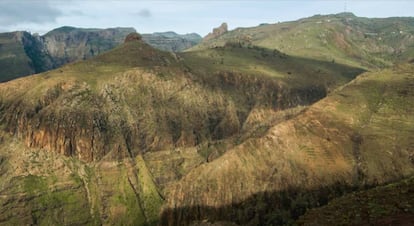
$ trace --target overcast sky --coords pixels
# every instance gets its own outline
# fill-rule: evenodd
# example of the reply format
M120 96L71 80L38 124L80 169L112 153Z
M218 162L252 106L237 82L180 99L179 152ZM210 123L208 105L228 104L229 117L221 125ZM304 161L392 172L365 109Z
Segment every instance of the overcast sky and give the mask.
M148 33L164 31L174 31L182 34L196 32L203 36L223 22L227 22L230 28L255 26L261 23L273 23L293 20L318 14L331 14L345 11L352 12L358 16L371 17L414 16L414 0L392 0L385 1L365 0L325 0L321 1L303 0L284 1L280 0L260 0L256 1L244 0L211 1L173 0L165 1L155 0L151 1L117 0L0 0L0 32L22 30L43 34L48 31L61 26L71 26L88 28L133 27L140 33Z

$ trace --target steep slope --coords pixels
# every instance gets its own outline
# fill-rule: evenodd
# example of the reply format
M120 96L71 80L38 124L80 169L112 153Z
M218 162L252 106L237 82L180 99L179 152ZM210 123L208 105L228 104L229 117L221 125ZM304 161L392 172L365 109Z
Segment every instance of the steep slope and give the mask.
M332 61L364 68L381 68L389 66L398 61L408 61L414 58L413 44L414 40L414 18L395 18L375 19L357 17L351 13L343 13L331 15L319 15L294 21L274 24L264 24L257 27L247 28L239 28L228 32L216 38L205 40L200 44L189 50L196 50L225 45L227 43L239 43L245 45L254 45L270 49L276 49L290 55L322 60L327 61Z
M132 28L120 28L98 29L84 29L65 26L52 30L41 37L45 47L45 49L54 60L54 64L52 68L55 68L70 62L87 59L91 57L112 49L122 43L127 35L136 30Z
M347 85L337 90L327 97L313 105L294 118L272 126L263 136L247 140L208 164L204 164L193 170L176 183L166 188L167 205L164 210L162 219L164 225L185 225L198 222L228 221L244 225L275 225L286 224L303 214L306 209L325 204L330 199L351 190L383 184L413 175L414 171L413 157L414 153L414 130L413 103L414 65L404 65L396 68L362 75Z
M363 70L342 65L296 58L259 48L241 48L232 46L194 53L178 54L156 50L141 40L139 35L131 35L126 43L110 51L91 59L66 65L58 69L0 84L0 123L2 127L0 157L0 224L80 224L103 225L124 224L129 225L156 224L159 219L159 213L168 187L202 164L218 158L229 149L253 137L261 137L269 127L299 113L307 105L323 98L326 94L357 76ZM300 77L307 78L299 83ZM254 69L260 67L260 72Z
M390 225L404 225L408 226L413 224L414 220L414 178L411 178L384 186L380 186L366 191L355 192L333 200L327 205L323 207L308 211L298 221L298 225L315 225L319 226L326 225L377 225L381 226Z
M24 144L7 134L1 132L0 167L0 225L93 225L155 225L158 220L158 212L163 201L141 157L129 160L97 163L88 165L73 158L68 158L56 153L40 149L28 149Z
M341 85L356 76L361 70L338 65L320 65L303 64L301 70L292 70L296 75L283 74L283 68L279 68L284 62L271 67L272 63L280 60L277 56L268 58L266 73L260 74L253 70L247 71L242 67L231 71L221 65L207 65L214 71L213 78L209 72L198 71L199 62L205 62L204 58L193 56L189 58L177 56L171 53L158 51L141 41L126 43L112 51L97 57L90 61L75 63L50 72L0 85L1 105L1 122L5 125L5 129L25 140L28 146L46 148L87 161L99 160L110 152L119 157L134 156L142 152L198 145L204 142L228 138L239 133L253 108L265 108L279 110L312 103L325 96L329 89ZM250 69L259 62L253 58L261 51L245 49L237 50L246 53L242 61L232 63L242 65L244 61L251 62L243 65ZM302 63L301 59L289 58L286 65ZM230 52L226 59L232 60L234 55L231 48L220 52ZM299 77L313 77L307 82L298 83Z
M0 73L1 81L5 81L10 80L17 77L31 74L35 72L33 67L33 63L30 59L25 52L24 46L21 40L24 33L22 32L12 32L10 33L0 33Z

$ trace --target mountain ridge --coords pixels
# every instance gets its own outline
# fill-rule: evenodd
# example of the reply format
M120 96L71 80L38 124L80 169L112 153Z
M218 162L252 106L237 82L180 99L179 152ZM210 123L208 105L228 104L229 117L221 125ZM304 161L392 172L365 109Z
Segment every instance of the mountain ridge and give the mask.
M246 29L256 35L248 38L243 29L234 37L235 31L229 31L200 45L181 53L161 51L144 42L139 34L130 34L121 45L89 59L70 63L53 70L0 84L0 216L0 224L46 225L67 223L77 225L281 225L307 222L311 224L320 213L307 210L327 205L327 212L343 197L353 203L353 193L399 181L414 176L414 125L413 110L414 64L405 62L411 57L410 47L401 48L402 58L385 55L395 50L388 41L378 51L379 55L358 50L348 61L348 46L354 47L361 37L365 44L375 40L369 50L380 47L379 36L357 32L360 36L346 36L346 30L340 30L347 21L342 19L328 22L317 17L289 23L293 26L286 30L285 24L267 25ZM290 53L274 48L268 28L289 33L291 43L303 40L303 35L295 32L310 25L308 32L323 26L331 32L325 46L318 37L320 46ZM387 33L393 32L395 21L374 22L361 19L352 25L360 29L365 22ZM397 46L411 44L411 33L397 35ZM320 47L322 54L331 49L336 58L308 55ZM410 28L403 20L400 26Z
M1 45L0 52L4 57L0 59L0 64L5 66L0 68L0 82L6 81L23 76L42 72L57 68L68 63L88 59L114 48L123 42L125 37L131 33L136 32L134 28L124 28L120 27L116 28L101 29L95 28L79 28L66 26L55 29L41 36L37 34L31 34L28 32L22 31L0 34L0 41ZM163 50L176 52L192 46L196 44L202 39L196 33L181 35L171 32L159 32L152 34L143 34L143 39L151 45ZM10 48L6 46L10 44Z
M299 56L328 61L334 61L345 64L368 69L376 69L390 66L395 62L408 62L414 58L413 44L414 40L413 29L413 22L414 18L410 17L398 18L368 18L358 17L350 13L339 13L341 14L317 15L293 21L269 24L248 28L237 28L213 39L205 40L198 45L191 48L185 51L198 50L226 45L226 43L235 43L243 45L253 45L270 49L275 49L290 55Z

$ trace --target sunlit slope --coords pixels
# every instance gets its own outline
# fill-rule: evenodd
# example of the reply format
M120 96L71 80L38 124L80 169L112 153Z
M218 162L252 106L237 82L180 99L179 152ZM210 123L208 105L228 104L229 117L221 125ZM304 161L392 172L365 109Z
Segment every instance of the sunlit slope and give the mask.
M11 81L0 85L0 122L2 127L0 157L0 224L31 224L48 225L52 224L131 225L157 224L168 187L202 164L218 158L229 149L252 138L264 136L271 126L299 113L308 105L321 99L328 93L357 76L363 70L334 63L327 63L289 56L260 48L227 47L219 49L193 53L177 54L159 51L139 40L132 40L106 53L89 60L70 64L52 71Z
M192 55L178 55L154 49L141 41L133 41L125 44L91 60L70 64L56 70L6 83L0 85L1 111L1 121L6 130L24 140L29 147L39 147L88 161L99 160L106 156L110 158L120 158L137 155L144 152L168 149L176 147L190 147L209 141L226 139L239 134L253 109L281 110L312 103L324 97L330 90L349 81L363 70L336 64L314 61L286 56L270 55L260 59L257 55L261 53L270 54L266 50L241 48L224 48L212 54L223 54L224 64L215 64L214 60L206 59L203 52ZM260 67L257 71L253 67Z
M404 62L414 59L414 53L413 45L414 39L414 33L413 18L395 18L375 19L357 17L350 13L342 13L331 15L317 16L301 19L296 21L262 25L257 27L245 28L239 28L229 32L217 38L204 41L190 50L196 50L216 47L225 45L227 43L239 43L243 45L254 45L270 49L276 49L282 52L290 55L341 63L366 68L381 68L389 66L396 62Z
M219 158L192 171L180 181L168 188L168 204L164 210L163 223L171 225L187 224L193 221L228 221L240 224L265 225L287 223L304 213L306 209L324 204L331 198L350 190L386 183L412 175L414 171L412 160L414 153L413 133L414 129L413 105L414 68L411 64L372 73L366 73L310 107L296 117L273 126L262 137L251 139L228 151Z

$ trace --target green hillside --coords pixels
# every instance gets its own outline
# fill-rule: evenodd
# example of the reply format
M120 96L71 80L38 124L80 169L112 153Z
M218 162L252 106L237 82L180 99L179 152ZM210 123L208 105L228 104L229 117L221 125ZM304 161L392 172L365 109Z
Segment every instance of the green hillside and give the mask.
M240 43L243 45L253 45L273 50L274 49L290 55L335 62L359 67L367 69L374 68L383 68L391 65L397 61L401 61L406 62L414 58L413 52L414 32L414 18L396 18L374 19L357 17L351 13L340 13L342 14L324 15L319 15L295 21L272 24L265 24L257 27L247 28L238 28L224 34L217 38L205 41L189 50L189 51L208 48L213 48L217 46L222 46L229 42Z
M290 225L294 224L331 225L335 216L339 225L382 224L401 218L410 220L411 204L399 198L411 199L410 187L414 170L414 66L411 62L411 18L372 19L358 18L350 13L306 18L298 21L227 31L225 24L206 40L189 51L178 53L161 51L147 44L141 35L134 33L127 35L124 43L89 59L70 63L56 69L0 84L0 225ZM53 40L64 39L66 31L85 41L88 37L70 27L64 27L52 32ZM58 46L55 53L65 53L65 46ZM80 46L69 40L74 52ZM350 205L339 211L339 205Z
M309 211L297 221L298 225L373 225L411 225L414 221L414 193L412 189L414 186L414 179L410 178L396 183L392 183L385 186L381 186L365 191L355 192L333 200L326 206Z
M242 225L277 225L290 224L308 209L326 204L329 200L348 192L393 182L413 175L414 167L412 162L413 152L414 106L412 102L414 81L412 65L405 65L392 69L360 75L357 79L342 87L289 120L272 122L268 122L269 129L261 136L249 139L228 151L220 157L209 163L194 169L179 181L167 188L167 205L162 218L164 225L180 225L205 222L230 222ZM348 222L344 218L343 225L351 225L358 220L350 218ZM325 214L323 210L314 213ZM265 117L272 117L268 112Z
M159 219L159 212L166 196L167 187L203 163L220 157L227 149L239 144L253 136L260 136L267 131L259 112L276 112L267 121L283 120L300 112L303 107L324 97L329 92L354 78L363 70L337 64L327 63L283 55L259 48L227 47L194 53L176 54L157 50L140 40L128 42L108 52L86 61L73 63L52 71L11 81L0 85L0 121L4 131L3 140L2 162L4 189L0 190L3 216L0 223L53 224L59 222L55 216L63 216L75 224L145 224L155 224ZM40 193L46 187L56 187L57 191L67 192L68 202L53 190L49 193ZM20 210L18 219L13 214L13 207L24 205ZM14 192L20 192L25 198L13 201ZM20 170L14 171L15 162L25 167ZM42 174L54 169L55 174ZM25 154L15 155L21 148ZM70 218L66 213L79 218ZM51 154L37 154L46 151Z

